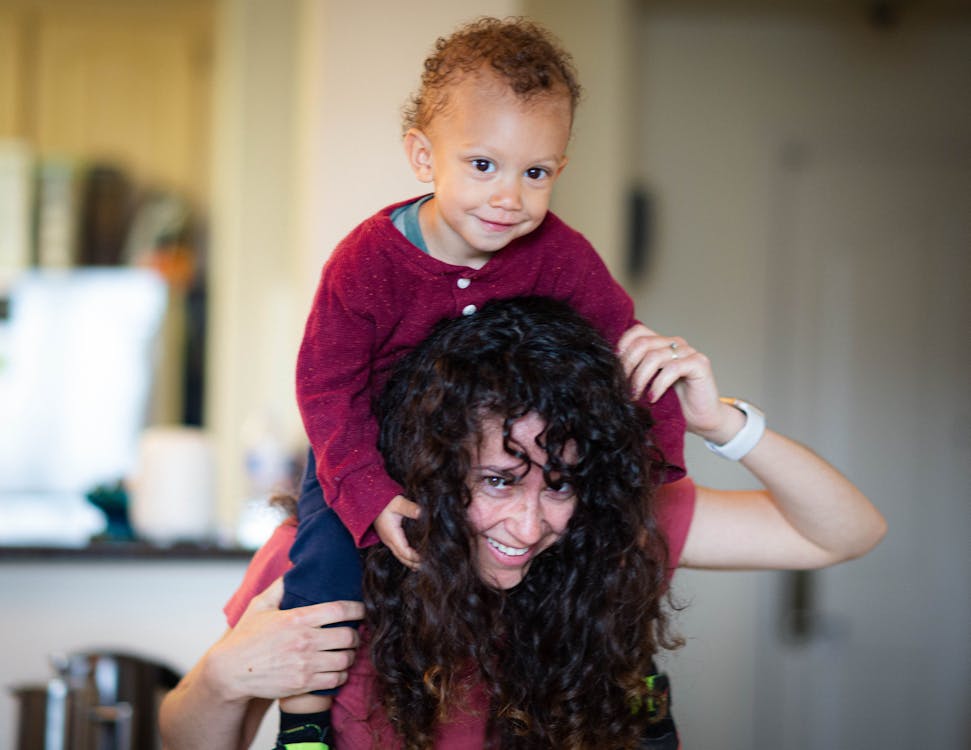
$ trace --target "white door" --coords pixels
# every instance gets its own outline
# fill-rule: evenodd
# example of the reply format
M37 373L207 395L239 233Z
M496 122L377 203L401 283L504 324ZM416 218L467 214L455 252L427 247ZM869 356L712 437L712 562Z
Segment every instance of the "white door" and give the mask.
M778 245L772 259L768 353L774 420L796 431L849 475L876 501L889 523L889 535L871 555L837 569L801 576L784 576L763 614L756 733L759 748L855 750L865 749L966 748L971 726L971 319L971 148L933 150L870 142L802 143L782 154L773 211Z

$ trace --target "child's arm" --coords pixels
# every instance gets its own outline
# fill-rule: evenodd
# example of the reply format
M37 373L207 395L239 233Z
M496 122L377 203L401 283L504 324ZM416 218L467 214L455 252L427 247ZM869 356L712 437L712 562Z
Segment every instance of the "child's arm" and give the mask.
M381 325L371 311L386 309L387 301L378 296L383 286L372 282L367 272L368 256L342 243L325 266L308 318L298 357L296 383L297 399L306 432L312 447L324 500L337 514L360 548L379 541L372 524L393 498L402 493L402 488L387 476L377 445L378 426L372 412L375 357L381 347L378 340Z

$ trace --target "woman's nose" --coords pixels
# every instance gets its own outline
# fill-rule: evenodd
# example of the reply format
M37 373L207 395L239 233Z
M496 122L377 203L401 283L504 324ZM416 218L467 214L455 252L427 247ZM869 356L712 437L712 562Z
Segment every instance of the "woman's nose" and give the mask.
M509 530L516 538L520 542L526 545L531 545L537 542L543 535L544 520L542 506L538 493L523 498L507 519L507 526Z

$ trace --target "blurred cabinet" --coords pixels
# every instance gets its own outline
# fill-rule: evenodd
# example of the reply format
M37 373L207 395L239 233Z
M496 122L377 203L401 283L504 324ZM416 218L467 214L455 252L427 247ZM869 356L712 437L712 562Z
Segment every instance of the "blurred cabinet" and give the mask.
M139 0L94 0L84 3L49 0L10 0L0 12L0 138L16 138L28 141L40 157L61 157L109 162L121 166L140 182L174 190L202 204L207 192L213 21L213 3L201 0L155 3Z
M208 215L215 0L0 0L0 282L34 263L44 267L83 265L149 265L158 269L169 282L169 300L151 407L152 421L198 423L201 419L202 365L205 335L204 226ZM3 218L14 215L23 226L3 232ZM20 198L26 194L29 208L20 211Z

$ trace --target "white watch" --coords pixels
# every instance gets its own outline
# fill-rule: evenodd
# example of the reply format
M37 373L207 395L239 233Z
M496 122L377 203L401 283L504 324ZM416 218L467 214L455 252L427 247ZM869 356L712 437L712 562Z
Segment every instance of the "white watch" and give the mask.
M735 398L720 398L722 402L731 405L746 415L746 422L738 433L726 443L718 445L706 440L705 444L714 453L728 460L737 461L747 455L758 443L764 434L766 426L764 413L757 407L745 401Z

